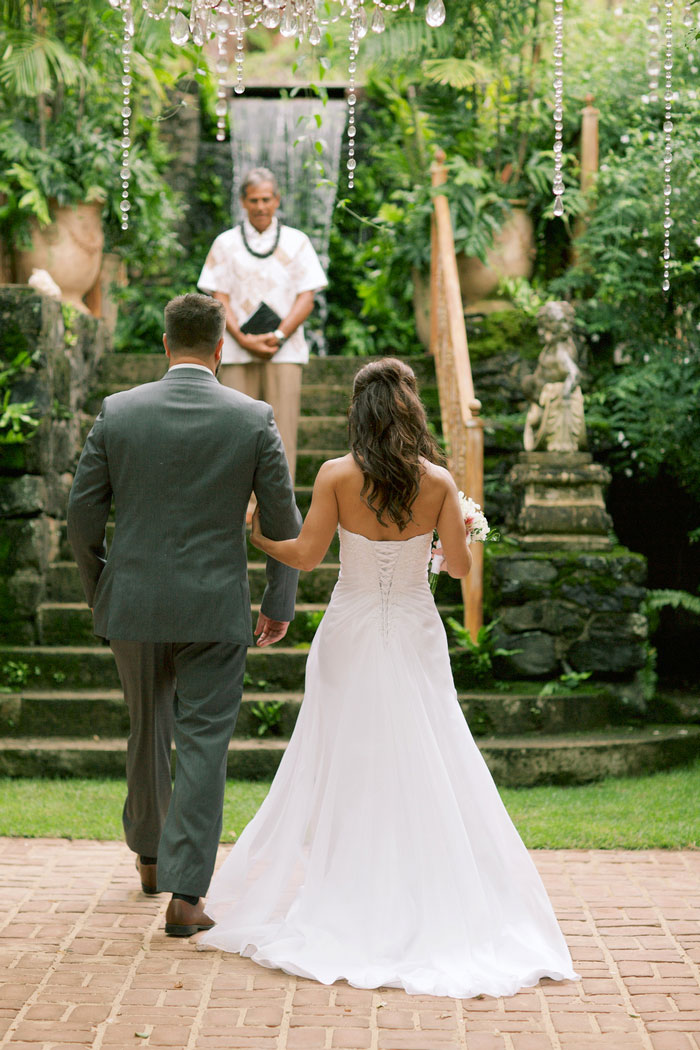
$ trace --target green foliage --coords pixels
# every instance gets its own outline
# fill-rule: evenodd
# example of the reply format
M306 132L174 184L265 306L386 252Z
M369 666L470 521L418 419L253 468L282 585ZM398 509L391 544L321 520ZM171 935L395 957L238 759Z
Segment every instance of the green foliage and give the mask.
M33 220L48 226L54 207L90 201L102 203L107 249L123 251L142 272L150 272L179 253L174 224L178 216L177 200L163 176L168 160L159 142L153 119L167 99L166 89L175 82L175 68L169 56L173 51L165 24L148 21L138 9L132 63L134 74L131 125L133 146L131 172L132 222L129 231L121 231L121 87L121 14L99 0L74 5L58 0L46 0L40 5L26 2L4 3L0 11L5 47L0 83L0 231L11 248L28 247Z
M231 223L220 177L203 164L199 168L190 206L197 233L185 252L178 244L176 251L155 254L150 260L145 250L138 256L145 261L142 273L131 271L138 279L125 288L115 290L114 296L120 305L113 345L116 352L151 353L162 353L163 312L167 302L175 296L195 290L202 263L215 236ZM160 213L154 204L144 203L153 224L157 224ZM138 219L136 229L144 240L150 228L148 223L142 227ZM176 256L183 256L176 266L171 265ZM151 230L154 240L159 236L157 230Z
M650 631L653 632L658 624L658 612L665 608L681 609L695 616L700 617L700 595L693 595L685 591L670 589L651 589L646 592L644 610L649 620Z
M596 442L607 448L609 466L629 477L635 476L642 480L657 477L662 471L700 503L700 460L696 454L700 444L700 414L697 409L700 399L700 342L696 334L686 326L682 340L674 340L668 336L657 341L645 342L648 349L641 353L631 348L628 363L620 367L611 367L599 376L596 388L587 396L587 418Z
M35 406L33 401L14 401L13 386L18 377L25 373L31 365L33 359L26 350L21 349L14 352L14 356L6 362L6 366L0 371L0 446L23 444L33 436L41 421L31 414Z
M541 345L533 317L527 311L517 310L500 310L487 315L467 318L467 328L469 352L472 361L484 360L499 354L516 351L522 358L536 360L541 350Z
M643 605L643 611L648 620L649 634L653 636L659 625L659 614L664 608L681 609L700 618L700 596L691 594L685 591L672 589L649 589L646 593ZM658 653L652 642L648 640L646 650L646 659L645 664L640 673L644 699L648 703L654 700L658 681L657 667Z
M284 711L284 703L281 701L271 701L267 702L261 701L256 704L251 706L250 711L252 716L258 723L256 733L260 737L270 734L279 734L281 730L281 723Z
M19 689L27 685L30 677L30 667L25 661L6 660L0 668L0 680L6 690Z
M576 672L571 670L561 674L558 678L545 683L539 693L539 698L545 698L549 696L567 694L576 691L582 683L588 680L591 676L593 672Z
M40 421L31 414L35 402L11 402L11 390L4 390L0 404L0 445L20 444L24 443L32 437Z
M319 626L325 614L325 610L315 610L305 614L307 628L315 633Z
M472 678L474 684L484 685L493 683L494 678L493 661L495 657L510 657L521 650L510 650L495 646L491 635L498 622L497 618L478 630L476 642L472 640L471 636L463 624L449 616L446 621L452 632L458 646L464 650L468 657L468 671Z

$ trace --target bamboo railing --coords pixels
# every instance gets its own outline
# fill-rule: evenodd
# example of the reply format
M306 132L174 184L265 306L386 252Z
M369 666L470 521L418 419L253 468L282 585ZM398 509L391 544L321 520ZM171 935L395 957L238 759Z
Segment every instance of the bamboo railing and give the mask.
M448 466L459 488L483 507L483 420L478 416L482 405L475 397L448 199L442 194L435 194L432 224L431 253L431 306L430 349L435 358L443 431L447 448ZM483 621L483 543L476 543L471 546L473 562L470 574L462 583L465 626L474 642ZM447 178L444 152L439 150L431 170L433 188L443 185Z

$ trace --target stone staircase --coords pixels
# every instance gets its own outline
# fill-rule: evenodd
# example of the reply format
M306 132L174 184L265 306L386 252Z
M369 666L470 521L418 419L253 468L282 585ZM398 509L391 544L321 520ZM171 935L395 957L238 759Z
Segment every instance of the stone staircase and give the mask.
M0 671L8 692L0 693L0 776L123 776L128 720L111 651L96 638L64 532L57 560L52 564L47 596L39 611L39 645L0 647ZM623 723L624 715L606 689L540 698L541 683L513 682L499 691L474 689L468 654L455 647L451 657L461 705L497 783L517 786L548 782L570 783L654 770L692 759L698 753L700 727L691 725L630 726ZM302 698L306 653L338 575L337 538L320 567L300 577L297 613L283 646L250 650L241 713L229 753L229 776L243 778L271 778L293 727ZM297 474L297 499L303 514L308 508L313 480L321 462L346 450L345 417L352 377L360 362L350 358L314 359L305 370ZM87 412L96 414L103 394L160 378L166 365L163 356L109 355L102 360L99 385ZM432 359L412 359L428 409L437 421L437 395ZM443 576L437 596L442 617L461 616L459 583ZM255 616L264 586L264 564L260 553L249 545L249 575ZM492 458L501 453L492 434L487 451Z

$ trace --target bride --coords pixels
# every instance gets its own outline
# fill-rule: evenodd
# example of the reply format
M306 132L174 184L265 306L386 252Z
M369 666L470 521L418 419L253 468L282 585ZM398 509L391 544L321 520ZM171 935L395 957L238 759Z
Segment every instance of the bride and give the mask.
M308 656L304 702L295 729L266 800L213 879L206 911L217 923L200 941L326 985L342 978L358 988L399 987L410 993L459 997L511 995L543 978L576 979L571 959L539 875L508 816L466 724L453 685L445 633L428 585L427 568L433 531L437 527L449 575L463 578L472 564L456 487L430 434L412 370L399 360L386 358L363 367L356 376L349 415L350 454L323 464L315 481L311 506L298 539L273 541L263 536L256 516L251 541L267 555L308 572L321 562L337 528L340 534L341 574Z

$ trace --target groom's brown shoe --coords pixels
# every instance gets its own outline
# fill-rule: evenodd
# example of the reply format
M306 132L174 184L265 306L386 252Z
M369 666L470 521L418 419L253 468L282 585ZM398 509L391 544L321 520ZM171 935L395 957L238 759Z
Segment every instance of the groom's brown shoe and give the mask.
M137 855L135 865L140 877L142 890L145 895L155 895L159 892L157 888L157 864L146 864L142 862L140 856Z
M205 914L203 900L199 899L195 906L181 899L173 898L167 908L165 918L165 932L167 936L184 937L189 937L200 931L207 930L214 926L215 922Z

